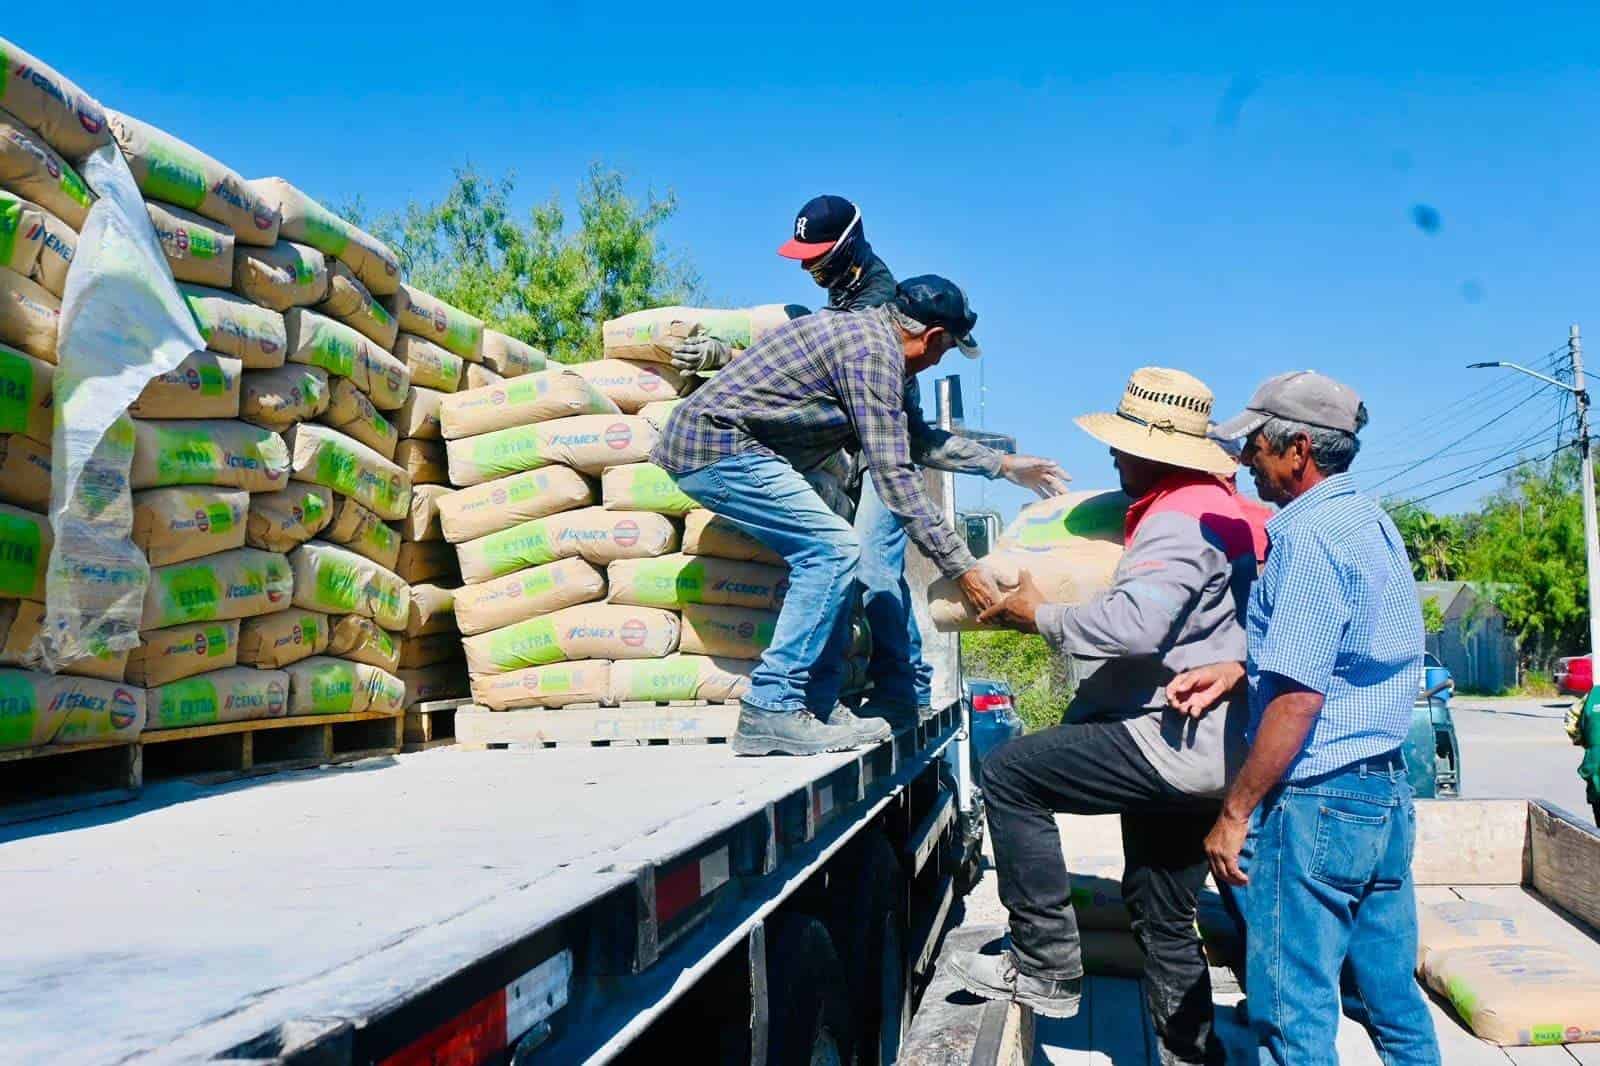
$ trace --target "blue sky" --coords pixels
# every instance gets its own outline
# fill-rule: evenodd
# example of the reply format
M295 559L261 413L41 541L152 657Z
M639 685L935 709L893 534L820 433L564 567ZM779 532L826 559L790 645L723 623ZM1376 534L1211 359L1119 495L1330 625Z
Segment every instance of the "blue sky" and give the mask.
M1158 5L1109 11L1062 5L814 5L614 4L427 5L403 2L290 10L216 4L180 17L143 17L105 3L71 4L2 30L111 105L169 129L252 177L279 173L334 204L358 194L375 213L442 194L453 167L469 162L491 176L515 170L522 203L570 191L591 160L625 170L638 190L675 191L682 208L665 233L721 304L816 301L809 279L773 253L801 202L823 190L858 200L874 245L899 274L943 272L966 287L980 316L987 422L1065 464L1081 488L1115 484L1104 450L1071 425L1072 414L1113 407L1130 370L1148 364L1182 367L1206 380L1231 412L1268 373L1311 366L1347 380L1365 396L1373 418L1358 471L1369 486L1424 495L1548 447L1557 407L1548 393L1525 402L1521 383L1463 366L1482 359L1540 360L1564 342L1569 322L1588 323L1600 366L1596 252L1600 247L1600 79L1582 44L1600 28L1592 10L1465 5L1312 12L1297 5ZM970 422L978 419L979 373L962 359L945 362L963 375ZM1469 505L1493 480L1462 486L1430 502L1447 510ZM1022 496L1001 485L982 498L1009 512ZM1417 204L1438 212L1432 233L1414 223ZM981 500L970 480L962 504Z

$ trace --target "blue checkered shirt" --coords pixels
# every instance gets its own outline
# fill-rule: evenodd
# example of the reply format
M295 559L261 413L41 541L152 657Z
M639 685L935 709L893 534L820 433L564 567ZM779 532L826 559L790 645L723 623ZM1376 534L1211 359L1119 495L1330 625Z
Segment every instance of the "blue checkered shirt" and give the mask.
M1325 702L1304 749L1284 774L1284 782L1303 781L1400 748L1407 734L1422 674L1424 628L1412 569L1401 538L1391 519L1371 500L1358 494L1348 473L1329 477L1284 507L1266 523L1271 549L1247 605L1247 629L1252 741L1265 709L1286 678L1324 695Z
M899 331L884 307L856 312L822 312L800 317L770 332L672 411L650 459L673 474L689 473L736 454L753 451L779 456L804 473L846 447L860 449L881 500L902 522L908 534L947 576L957 576L976 564L967 547L931 501L914 461L905 399L906 367Z

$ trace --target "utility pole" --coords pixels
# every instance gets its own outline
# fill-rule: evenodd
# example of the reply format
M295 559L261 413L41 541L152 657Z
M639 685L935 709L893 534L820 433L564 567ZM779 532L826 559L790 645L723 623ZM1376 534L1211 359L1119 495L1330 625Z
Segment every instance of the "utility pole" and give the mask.
M1574 376L1574 391L1578 420L1578 444L1580 456L1588 586L1589 628L1591 664L1600 663L1600 532L1597 527L1595 477L1591 452L1588 419L1589 398L1585 386L1580 328L1576 323L1569 328L1569 346Z

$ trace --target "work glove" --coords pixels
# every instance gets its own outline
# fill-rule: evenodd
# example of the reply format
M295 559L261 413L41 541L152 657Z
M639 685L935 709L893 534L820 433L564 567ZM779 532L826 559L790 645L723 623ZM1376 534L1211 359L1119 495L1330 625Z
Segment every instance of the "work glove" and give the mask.
M707 335L698 335L686 339L673 349L670 357L672 365L683 373L710 371L726 365L731 358L732 350L726 343Z

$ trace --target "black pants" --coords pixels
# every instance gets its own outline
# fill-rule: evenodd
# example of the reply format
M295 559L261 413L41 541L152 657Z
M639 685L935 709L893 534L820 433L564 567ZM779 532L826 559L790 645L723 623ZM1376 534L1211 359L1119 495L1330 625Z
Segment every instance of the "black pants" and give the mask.
M982 773L1001 901L1009 910L1012 947L1021 971L1055 979L1079 977L1083 973L1080 940L1055 814L1121 814L1125 859L1122 888L1135 936L1145 955L1148 1002L1165 1063L1221 1063L1221 1047L1212 1034L1213 1005L1207 964L1195 925L1196 900L1208 872L1202 843L1217 817L1218 801L1181 794L1159 776L1121 723L1061 725L1008 743L986 758Z

